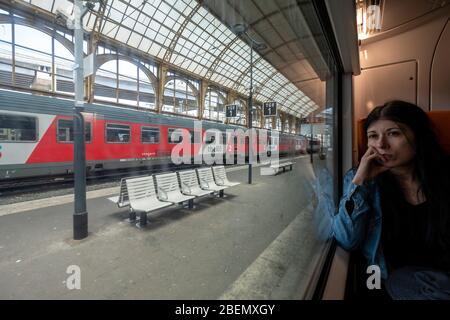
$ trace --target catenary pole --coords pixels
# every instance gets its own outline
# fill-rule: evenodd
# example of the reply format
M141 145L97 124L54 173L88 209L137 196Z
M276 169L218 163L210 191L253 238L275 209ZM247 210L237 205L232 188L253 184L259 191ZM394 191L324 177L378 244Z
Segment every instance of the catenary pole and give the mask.
M73 226L73 236L75 240L80 240L87 237L88 233L88 214L86 206L86 171L84 121L82 113L84 110L84 93L83 54L83 44L82 13L84 9L83 4L81 0L74 0L74 27L75 55L74 78L75 91L74 114L74 203Z

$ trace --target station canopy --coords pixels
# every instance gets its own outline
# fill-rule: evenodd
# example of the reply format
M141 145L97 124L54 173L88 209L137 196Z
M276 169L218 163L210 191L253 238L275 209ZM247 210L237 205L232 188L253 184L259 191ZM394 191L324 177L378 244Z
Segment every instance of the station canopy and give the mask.
M113 39L126 46L134 48L171 66L175 66L208 81L238 92L248 97L250 86L250 47L248 41L238 36L198 1L190 0L103 0L101 5L98 1L84 17L83 22L85 31L98 32L103 40ZM279 110L301 118L320 108L316 101L308 96L266 60L258 51L253 50L253 81L254 99L260 102L277 101ZM71 15L73 11L73 0L19 0L56 15L58 11L65 12Z

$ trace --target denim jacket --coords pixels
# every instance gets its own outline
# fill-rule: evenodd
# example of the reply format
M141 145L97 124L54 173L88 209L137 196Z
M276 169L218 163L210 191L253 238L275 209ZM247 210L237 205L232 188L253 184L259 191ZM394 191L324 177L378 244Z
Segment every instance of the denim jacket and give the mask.
M334 216L332 225L333 235L341 247L349 251L361 248L362 252L366 258L369 265L375 265L379 266L382 278L387 279L388 273L380 242L381 241L382 214L381 209L380 192L377 184L373 180L363 185L355 185L352 181L357 169L350 169L344 177L344 184L343 195L340 201L338 211Z

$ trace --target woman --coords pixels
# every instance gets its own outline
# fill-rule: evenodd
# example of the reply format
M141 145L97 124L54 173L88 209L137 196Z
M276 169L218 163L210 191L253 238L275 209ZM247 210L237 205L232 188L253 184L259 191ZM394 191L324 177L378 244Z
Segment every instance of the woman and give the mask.
M375 108L368 116L365 125L369 147L363 156L357 169L351 169L344 178L344 193L340 203L339 210L333 221L334 235L340 245L348 250L361 249L369 265L374 265L380 268L383 285L393 299L450 299L450 161L437 141L429 119L425 112L417 106L403 101L393 101Z

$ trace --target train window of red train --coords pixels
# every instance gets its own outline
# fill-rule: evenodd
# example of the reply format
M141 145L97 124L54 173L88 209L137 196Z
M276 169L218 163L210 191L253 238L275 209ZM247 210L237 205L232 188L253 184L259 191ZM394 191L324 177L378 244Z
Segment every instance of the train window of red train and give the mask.
M210 144L214 142L215 140L215 133L213 132L207 132L206 135L205 140L205 144Z
M107 123L106 126L106 142L109 143L129 143L131 140L131 130L129 125L116 124L111 123Z
M0 114L0 141L5 142L13 142L17 141L26 142L33 142L37 141L37 118L33 117L10 114Z
M159 143L160 139L160 132L159 128L153 127L141 127L141 142L144 143L156 144Z
M190 131L191 137L191 141L192 139L193 143L197 144L201 144L202 142L202 133L203 132L199 131L198 130L196 135L194 131Z
M191 143L193 144L196 143L194 133L194 131L189 130L190 135L191 139Z
M170 128L169 130L168 128L168 143L174 144L177 143L181 143L183 139L182 135L180 131L175 131L178 129L174 128ZM174 135L172 138L172 133L174 133Z
M71 143L74 141L73 130L73 120L59 119L57 123L57 142L60 143ZM86 121L85 126L85 142L90 144L91 140L91 123Z

